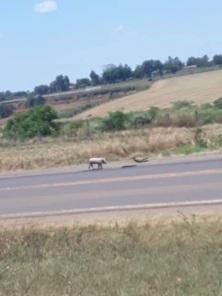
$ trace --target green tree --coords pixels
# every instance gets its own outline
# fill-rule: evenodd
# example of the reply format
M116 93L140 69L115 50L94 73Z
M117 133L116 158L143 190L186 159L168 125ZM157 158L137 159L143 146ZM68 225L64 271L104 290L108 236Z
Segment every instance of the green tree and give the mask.
M103 81L106 83L114 83L122 81L125 81L133 77L133 72L131 68L127 65L122 65L116 66L112 65L112 66L104 70L103 75Z
M144 73L143 67L140 65L136 66L136 67L133 73L134 78L138 78L136 79L143 78L145 76Z
M59 75L59 77L58 75L54 81L50 83L50 91L53 92L59 92L68 91L70 86L70 81L68 77L68 76Z
M44 95L49 93L50 91L50 87L47 85L38 85L40 86L36 86L34 89L34 93L37 95Z
M186 62L187 66L196 65L196 66L201 68L202 67L206 67L210 66L209 57L206 55L202 56L204 57L192 57L188 58L187 63Z
M96 86L101 84L101 79L99 75L94 71L91 71L90 76L91 82L93 86Z
M80 78L82 79L78 79L77 78L75 87L78 88L84 88L90 86L91 86L91 84L90 79L86 78Z
M184 65L180 60L178 57L172 58L173 57L169 57L167 61L165 62L164 66L164 70L166 70L166 72L175 74L177 72L182 69Z
M217 65L221 66L222 64L222 55L215 55L213 58L213 62L216 66Z
M3 137L11 139L19 139L32 138L38 136L42 136L42 137L51 135L56 133L58 129L58 125L53 121L58 118L57 112L49 106L39 106L31 109L25 112L15 114L14 118L10 119L7 123L3 131Z
M155 72L159 72L160 75L161 73L163 68L163 64L158 60L148 60L143 62L142 67L143 76L152 77L152 73Z

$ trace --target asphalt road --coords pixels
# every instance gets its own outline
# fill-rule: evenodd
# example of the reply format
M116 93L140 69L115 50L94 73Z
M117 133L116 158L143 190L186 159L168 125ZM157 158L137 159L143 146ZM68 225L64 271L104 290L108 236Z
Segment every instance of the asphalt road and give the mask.
M137 166L133 167L111 169L107 168L102 171L85 171L47 174L43 175L18 176L14 177L4 177L0 178L0 216L8 215L46 213L75 210L103 209L102 208L147 205L178 202L207 201L222 200L222 159L217 159L213 160L208 160L165 164Z

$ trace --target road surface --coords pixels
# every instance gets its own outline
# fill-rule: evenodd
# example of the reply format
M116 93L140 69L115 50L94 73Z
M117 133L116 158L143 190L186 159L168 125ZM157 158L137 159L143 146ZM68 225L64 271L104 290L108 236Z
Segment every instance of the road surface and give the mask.
M118 168L111 169L107 168L102 171L87 171L55 173L48 173L44 175L37 175L6 177L0 177L0 217L26 215L36 215L82 211L114 209L116 210L120 209L166 204L202 201L212 202L218 200L222 202L222 158L212 160L192 161L151 165L149 164L132 167Z

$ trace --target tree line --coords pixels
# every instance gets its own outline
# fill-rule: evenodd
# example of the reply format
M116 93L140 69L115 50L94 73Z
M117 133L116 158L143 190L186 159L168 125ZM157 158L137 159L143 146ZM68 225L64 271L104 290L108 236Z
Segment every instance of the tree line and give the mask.
M4 92L0 92L0 102L7 100L18 99L16 98L35 96L42 96L53 93L64 92L73 89L77 89L94 86L101 86L99 85L114 83L126 81L132 79L139 79L146 78L151 79L156 76L161 76L167 74L175 74L180 71L185 67L194 66L198 68L202 68L216 66L222 66L222 55L215 55L211 60L206 54L202 57L189 57L186 62L181 61L178 57L170 57L164 62L155 59L145 60L142 64L138 65L133 70L128 64L122 65L110 65L106 66L101 75L92 70L88 77L79 79L77 79L75 83L71 83L69 77L66 75L58 75L48 86L47 84L43 85L36 86L32 92L27 92L23 91L19 92L12 92L8 91Z
M41 85L34 88L34 93L38 95L44 95L49 94L55 92L60 92L67 91L71 89L78 89L86 87L95 86L126 81L132 79L139 79L146 78L150 79L154 76L161 76L165 74L175 74L180 71L186 66L195 66L198 68L202 68L216 66L222 66L222 55L215 55L211 60L206 54L202 57L189 57L186 62L181 61L178 57L169 57L164 63L159 60L153 60L155 59L146 60L140 65L136 66L134 70L127 64L123 65L121 64L117 66L115 65L108 65L103 71L101 75L92 70L88 77L76 80L74 84L70 83L68 76L58 75L55 80L48 85Z

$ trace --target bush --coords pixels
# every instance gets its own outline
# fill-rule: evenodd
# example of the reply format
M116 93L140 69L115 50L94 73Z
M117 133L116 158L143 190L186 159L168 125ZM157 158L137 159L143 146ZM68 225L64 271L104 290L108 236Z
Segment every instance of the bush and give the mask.
M168 127L173 125L172 123L172 119L169 112L164 112L159 115L158 116L155 121L155 126Z
M84 123L85 122L81 120L77 120L72 122L66 123L64 124L61 131L61 135L64 136L69 136L67 137L73 136L77 136L78 132L82 127L83 129Z
M203 109L209 109L213 108L213 105L210 103L205 103L201 105L201 109L205 110Z
M215 114L216 114L215 110L211 108L207 109L204 109L199 111L198 114L199 120L201 125L210 124L215 123L215 118L216 118Z
M154 120L160 115L161 111L158 107L152 106L151 106L148 111L147 114L148 112L148 117L149 117L151 122Z
M54 120L58 118L57 114L55 110L48 106L39 106L29 110L26 112L16 114L13 119L10 119L7 123L3 131L3 137L11 139L19 139L32 138L38 136L48 136L56 133L58 127Z
M115 111L117 112L111 112L106 118L102 119L100 128L101 128L102 131L116 131L123 130L126 128L127 124L129 121L129 116L126 114L120 111Z
M172 119L172 125L178 127L194 127L198 125L198 112L184 111L180 110L182 111L178 111Z
M149 116L146 114L141 114L143 115L138 115L133 118L133 122L130 124L135 128L140 128L145 126L151 124L151 120Z
M221 109L222 109L222 98L218 98L220 99L215 100L213 103L216 108Z
M218 123L222 123L222 109L218 109L220 110L216 110L215 115L215 122Z
M12 105L6 104L1 104L0 107L0 118L6 118L13 114L14 108Z
M189 108L193 107L193 102L184 100L180 101L177 101L173 103L173 109L175 110L179 110L183 108Z
M202 129L200 128L196 128L198 129L195 129L194 133L194 137L195 143L196 145L202 148L207 148L207 144L206 137Z

